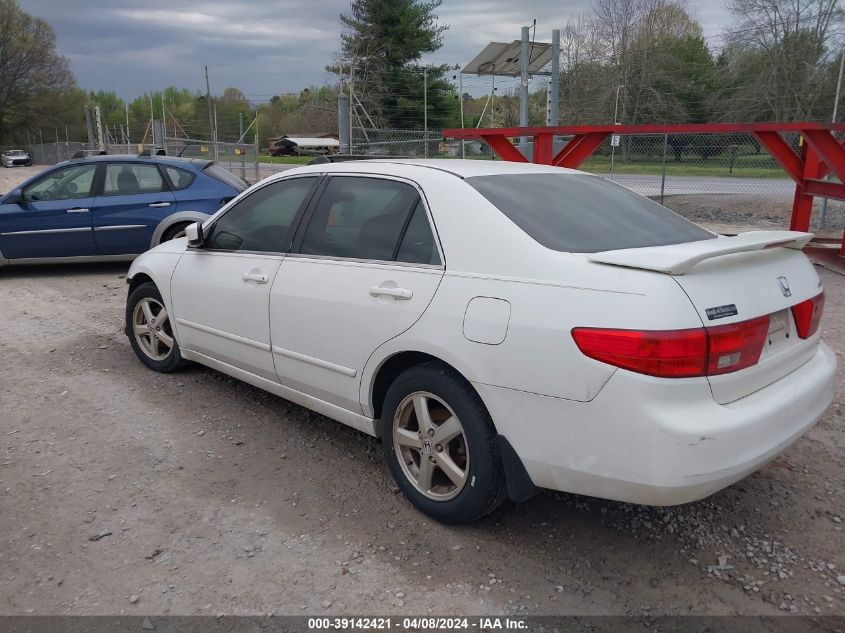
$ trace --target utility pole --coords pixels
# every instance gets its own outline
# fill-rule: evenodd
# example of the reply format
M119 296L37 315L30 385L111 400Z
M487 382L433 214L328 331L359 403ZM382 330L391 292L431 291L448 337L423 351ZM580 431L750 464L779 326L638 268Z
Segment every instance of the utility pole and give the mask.
M241 143L244 135L243 120L243 112L238 112L239 124L239 144ZM241 147L239 149L241 160L241 178L245 180L245 157ZM258 149L256 143L256 152Z
M354 98L354 73L355 61L354 57L352 63L350 66L349 93L349 107L348 111L349 125L349 153L353 154L353 144L352 144L354 135L353 128L353 111L355 107Z
M528 124L528 103L529 99L528 84L528 74L530 58L529 39L529 26L523 26L521 30L520 76L520 127L526 127ZM527 137L520 137L520 147L524 155L527 153Z
M164 90L161 94L162 116L162 146L166 154L167 153L166 138L167 133L166 118L166 110L164 98Z
M216 104L213 108L213 135L214 151L214 155L215 161L219 161L218 137L217 139L218 132L217 129L217 121Z
M559 120L560 70L560 30L555 28L552 32L552 49L550 93L550 109L549 126L559 126Z
M342 92L338 93L338 134L341 147L341 153L351 154L351 144L349 114L349 100L347 95Z
M462 78L462 74L459 65L455 68L458 70L459 92L460 115L461 129L465 128L464 127L464 106L463 97ZM461 158L464 159L465 157L465 142L462 138L460 142L461 154Z
M424 155L427 159L429 154L428 143L428 135L427 98L427 68L425 67L423 68L424 90Z
M129 132L129 107L128 102L125 105L126 127L127 154L131 154L131 148Z
M206 64L205 69L206 93L206 97L208 109L209 125L209 134L213 142L214 139L214 130L212 110L212 103L211 99L209 78L208 71L208 67Z
M845 49L840 54L840 64L837 84L831 122L835 124L837 117L839 100L843 75L843 65L845 65ZM825 228L828 205L828 198L824 198L820 215L819 228ZM831 175L829 173L825 180L830 180Z

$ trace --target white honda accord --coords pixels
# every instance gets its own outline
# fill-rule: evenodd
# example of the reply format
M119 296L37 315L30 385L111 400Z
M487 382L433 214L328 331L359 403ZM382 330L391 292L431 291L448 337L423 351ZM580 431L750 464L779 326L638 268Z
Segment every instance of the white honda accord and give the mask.
M717 236L652 201L600 177L562 168L493 161L369 160L302 167L278 174L249 188L205 222L188 227L186 238L165 242L136 259L130 271L125 330L140 361L156 371L172 372L190 361L199 362L382 439L386 464L400 488L417 508L442 522L467 522L487 514L507 497L521 501L542 487L642 504L669 505L700 499L748 475L787 448L820 418L833 397L835 355L820 339L819 325L824 303L820 279L801 249L812 235L785 231L751 232L732 237Z

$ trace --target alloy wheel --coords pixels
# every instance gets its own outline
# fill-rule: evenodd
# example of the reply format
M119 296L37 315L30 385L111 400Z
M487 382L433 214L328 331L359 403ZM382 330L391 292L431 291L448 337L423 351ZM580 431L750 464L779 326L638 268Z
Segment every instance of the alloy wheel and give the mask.
M160 302L153 298L145 297L140 300L134 308L132 321L134 337L140 349L152 360L161 361L167 358L174 346L174 341L172 328L166 308Z
M397 408L392 427L394 449L403 473L413 487L427 498L438 501L447 501L457 496L465 486L469 468L470 458L465 430L458 417L445 401L432 393L419 391L405 397Z

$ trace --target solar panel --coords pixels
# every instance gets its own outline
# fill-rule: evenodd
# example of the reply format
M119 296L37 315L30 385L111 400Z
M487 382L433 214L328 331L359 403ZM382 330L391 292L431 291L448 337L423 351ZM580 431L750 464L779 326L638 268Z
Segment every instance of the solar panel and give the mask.
M492 42L468 64L460 71L464 74L489 75L516 77L520 75L520 65L521 41L515 39L512 43ZM536 73L551 61L552 53L551 44L543 43L529 43L529 49L530 53L529 68L530 75Z

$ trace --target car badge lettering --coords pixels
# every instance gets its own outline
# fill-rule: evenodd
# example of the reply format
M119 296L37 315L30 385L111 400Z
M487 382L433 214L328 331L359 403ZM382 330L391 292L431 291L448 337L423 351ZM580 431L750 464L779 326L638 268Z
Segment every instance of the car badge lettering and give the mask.
M790 297L792 294L787 278L783 276L777 278L780 289L784 297Z
M727 304L725 305L708 308L705 311L708 320L714 320L737 315L738 311L735 304Z

